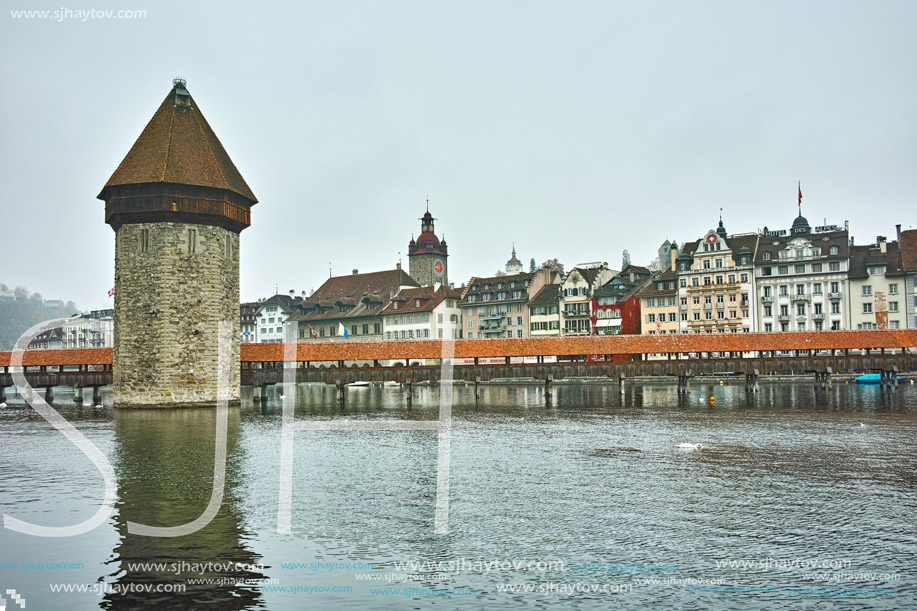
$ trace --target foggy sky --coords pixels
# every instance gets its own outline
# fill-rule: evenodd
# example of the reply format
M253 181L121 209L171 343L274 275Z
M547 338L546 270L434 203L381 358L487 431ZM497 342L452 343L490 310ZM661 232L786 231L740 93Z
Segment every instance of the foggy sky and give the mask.
M513 242L523 263L557 257L569 268L579 261L606 261L616 269L626 248L635 263L647 264L663 240L692 241L717 224L720 207L728 232L788 227L796 214L797 180L802 182L804 214L813 225L849 221L858 244L915 225L917 134L914 63L917 52L917 2L652 2L414 1L247 3L98 1L67 8L147 10L146 19L13 20L10 9L60 9L63 3L12 0L0 16L2 144L0 148L0 281L92 308L107 307L113 280L114 232L104 222L104 202L94 199L180 75L259 201L241 238L242 300L319 287L333 264L334 274L392 269L419 225L428 194L438 233L449 241L449 278L457 286L473 275L491 275L508 260Z

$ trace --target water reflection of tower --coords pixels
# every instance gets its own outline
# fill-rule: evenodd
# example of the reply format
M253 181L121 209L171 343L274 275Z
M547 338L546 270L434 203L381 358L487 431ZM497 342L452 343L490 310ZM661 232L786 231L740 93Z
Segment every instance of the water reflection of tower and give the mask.
M118 449L114 462L119 482L119 502L115 516L121 541L113 556L121 565L111 572L117 576L116 586L186 586L185 592L107 594L102 607L113 610L140 609L251 609L262 601L257 587L233 585L238 581L263 577L247 568L259 563L259 558L242 543L250 537L242 528L238 507L240 477L235 467L240 461L239 436L241 428L239 410L229 410L225 491L219 512L209 524L197 532L186 536L167 538L141 536L127 533L127 521L156 526L177 526L191 522L201 515L209 502L214 472L214 441L217 415L214 410L182 409L147 411L120 411L115 413L115 437ZM189 584L188 579L206 579L222 582L209 585ZM234 568L213 569L215 564ZM238 564L243 570L233 570Z

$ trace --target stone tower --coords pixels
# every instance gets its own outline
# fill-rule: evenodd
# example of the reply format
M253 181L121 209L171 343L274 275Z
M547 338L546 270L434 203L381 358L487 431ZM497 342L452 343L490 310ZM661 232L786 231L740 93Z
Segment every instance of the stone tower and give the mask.
M189 93L182 78L178 80L97 198L105 200L105 219L115 232L114 356L113 385L115 407L214 406L217 398L219 324L225 322L232 327L229 367L229 402L238 401L240 380L239 353L239 233L250 224L250 207L258 202Z
M421 219L421 233L417 240L412 239L408 246L409 266L409 274L422 286L430 286L437 283L448 286L447 257L448 259L447 245L444 238L441 242L434 233L434 220L427 206L427 211Z

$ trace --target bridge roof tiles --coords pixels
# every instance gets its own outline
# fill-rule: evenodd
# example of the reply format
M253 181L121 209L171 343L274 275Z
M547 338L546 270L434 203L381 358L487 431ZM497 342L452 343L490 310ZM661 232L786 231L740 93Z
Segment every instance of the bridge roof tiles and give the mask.
M813 350L917 347L917 329L908 330L698 334L654 336L642 335L600 336L553 338L455 340L455 358L553 355L625 354ZM435 359L442 357L442 342L437 340L391 341L345 341L310 341L297 344L297 360L308 361ZM108 348L73 350L42 350L24 351L23 365L69 365L88 364L103 365L112 363L112 350ZM283 361L284 344L242 344L241 361L248 362ZM11 352L0 352L0 366L10 366Z

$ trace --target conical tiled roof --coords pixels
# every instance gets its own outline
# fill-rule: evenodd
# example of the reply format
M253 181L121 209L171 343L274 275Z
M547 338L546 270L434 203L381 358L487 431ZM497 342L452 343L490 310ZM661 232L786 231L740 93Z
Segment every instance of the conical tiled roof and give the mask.
M228 190L257 203L257 199L239 172L185 87L184 81L176 80L173 87L119 166L105 185L99 198L103 200L107 188L120 185L151 183L171 183L215 188Z

